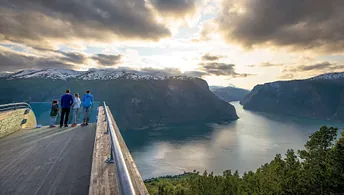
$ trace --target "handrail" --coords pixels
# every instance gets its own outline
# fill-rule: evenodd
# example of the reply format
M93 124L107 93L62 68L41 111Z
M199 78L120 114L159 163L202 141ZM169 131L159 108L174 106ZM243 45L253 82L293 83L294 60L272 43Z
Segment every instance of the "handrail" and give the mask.
M22 103L13 103L0 105L0 112L11 110L21 109L23 108L27 108L31 109L31 106L28 104L24 102L20 102Z
M134 189L130 175L126 164L124 158L118 139L113 126L112 121L109 114L108 108L104 100L104 108L107 124L107 129L110 135L111 145L111 156L109 160L107 161L112 161L115 163L117 171L117 176L119 184L119 190L121 195L134 195L136 194Z

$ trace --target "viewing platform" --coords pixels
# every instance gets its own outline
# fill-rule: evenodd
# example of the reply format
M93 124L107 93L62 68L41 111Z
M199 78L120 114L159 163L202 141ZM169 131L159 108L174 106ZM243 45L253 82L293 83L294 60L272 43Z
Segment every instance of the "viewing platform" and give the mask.
M104 106L99 106L98 111L97 122L84 127L79 126L63 128L49 128L45 126L38 128L29 128L21 124L22 128L18 129L18 125L12 133L4 137L0 138L0 194L101 194L148 194L140 174L123 139L115 121L109 109L105 111L106 105ZM18 109L0 111L0 116L5 116L0 119L0 123L5 121L7 113L13 115L14 110ZM28 114L20 111L16 115ZM15 116L19 119L23 116ZM29 124L29 120L24 122Z

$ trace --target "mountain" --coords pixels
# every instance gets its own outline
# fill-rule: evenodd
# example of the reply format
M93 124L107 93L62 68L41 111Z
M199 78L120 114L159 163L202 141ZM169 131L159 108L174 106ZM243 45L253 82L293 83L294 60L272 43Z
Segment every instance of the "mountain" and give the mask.
M339 72L335 73L330 73L324 74L317 76L313 77L307 80L313 80L322 81L320 80L324 81L326 80L331 81L335 81L339 82L344 80L344 72Z
M110 69L102 70L79 71L60 69L46 69L44 70L26 70L11 74L6 74L0 77L0 104L25 101L25 102L50 101L54 99L59 99L66 89L71 89L72 93L78 92L82 95L86 89L90 89L96 100L101 101L105 101L110 108L120 128L125 129L133 129L163 124L197 122L216 122L236 120L238 118L234 107L226 102L218 99L209 89L207 82L199 78L182 76L167 76L159 74L150 75L142 72L132 72L118 71Z
M168 76L158 72L153 72L135 71L133 70L129 71L113 69L91 69L87 71L78 71L67 69L60 69L55 68L51 69L32 70L30 69L17 72L12 74L4 73L0 74L0 78L5 78L9 80L16 79L42 78L44 79L63 80L73 79L84 80L107 80L120 79L143 80L155 80L176 79L181 80L185 79L189 79L193 77L179 76Z
M250 91L245 89L237 88L233 86L224 87L214 86L210 86L210 90L219 98L223 100L228 102L233 101L241 101Z
M255 86L254 88L241 102L245 109L257 111L291 115L314 118L339 120L344 121L344 72L342 73L333 73L325 74L303 80L279 81Z
M224 88L224 86L209 86L209 88L212 92L213 91L220 88ZM230 84L226 87L231 87L236 88L236 86L232 84Z

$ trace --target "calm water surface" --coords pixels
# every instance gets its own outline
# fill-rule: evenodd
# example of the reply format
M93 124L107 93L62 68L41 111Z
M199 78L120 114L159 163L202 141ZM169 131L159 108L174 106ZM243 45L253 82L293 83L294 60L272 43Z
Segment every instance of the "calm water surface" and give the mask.
M223 125L213 124L193 124L178 126L168 126L151 129L126 131L122 132L124 138L128 146L142 176L145 179L158 176L173 174L179 174L185 171L192 171L195 169L201 172L205 170L219 174L228 169L237 170L241 173L258 168L259 166L272 160L277 153L284 154L287 149L302 149L310 134L318 130L320 126L325 125L334 126L341 129L344 128L344 124L342 123L312 119L307 119L295 117L279 116L268 114L257 113L244 110L238 102L232 102L236 109L240 119L232 123Z

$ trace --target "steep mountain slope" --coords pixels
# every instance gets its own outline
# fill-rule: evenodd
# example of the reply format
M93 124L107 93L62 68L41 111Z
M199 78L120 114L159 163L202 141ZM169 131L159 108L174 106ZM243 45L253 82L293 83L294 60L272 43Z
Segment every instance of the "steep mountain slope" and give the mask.
M323 119L327 119L344 120L344 73L330 73L303 80L283 81L279 81L271 83L266 83L262 85L257 85L241 102L245 109L265 112L269 112L281 114L287 114L305 117L309 117Z
M243 100L243 98L251 91L244 89L238 88L230 86L226 87L210 87L210 90L219 98L223 100L228 102L231 101L239 101Z
M115 117L118 124L122 129L141 128L148 126L173 123L230 121L238 118L234 107L226 102L218 99L209 89L208 84L204 80L197 78L181 76L146 75L141 73L95 70L81 72L69 70L62 70L55 69L51 70L27 71L11 74L0 78L0 89L1 93L0 100L1 104L5 103L23 101L29 102L42 101L50 101L53 99L59 99L66 89L71 89L72 93L78 92L82 95L86 89L90 89L96 100L106 101Z

